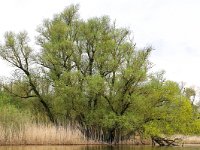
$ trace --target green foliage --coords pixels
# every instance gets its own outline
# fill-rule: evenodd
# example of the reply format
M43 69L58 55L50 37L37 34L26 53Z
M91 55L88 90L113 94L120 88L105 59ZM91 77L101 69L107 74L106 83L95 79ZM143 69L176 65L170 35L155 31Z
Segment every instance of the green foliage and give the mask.
M148 136L172 135L178 133L192 133L193 131L189 129L191 123L195 127L199 126L199 122L196 118L194 109L189 100L190 96L194 96L194 91L187 90L186 95L182 93L177 83L163 79L163 73L159 73L150 75L148 69L152 67L149 61L149 56L151 52L151 47L138 50L130 39L131 31L126 28L118 28L115 23L111 21L109 17L105 16L98 18L91 18L87 20L79 19L78 6L71 5L61 13L54 16L52 20L46 19L38 29L37 44L41 49L36 56L28 45L28 38L26 33L15 34L11 32L6 34L4 43L0 49L0 56L22 71L23 80L16 80L12 89L8 88L14 95L22 98L28 98L35 106L34 108L44 115L46 115L52 123L56 124L74 123L79 125L83 133L89 138L100 137L103 133L104 141L110 141L122 139L135 133L139 133ZM14 116L20 112L13 108L12 114ZM93 136L89 135L94 132L99 135Z
M144 130L146 135L155 136L160 136L163 134L167 135L180 134L187 134L191 133L189 132L190 124L194 122L193 113L193 108L189 100L181 94L181 92L177 83L169 81L165 81L161 82L157 82L157 85L158 84L156 88L160 88L156 90L154 85L153 91L154 89L155 93L152 92L150 98L152 99L150 105L152 106L143 109L148 109L148 116L147 120L144 125Z
M32 120L30 112L26 110L20 110L20 108L17 108L16 103L13 103L13 98L4 92L0 92L0 127L5 129L5 132L16 132L23 128L23 125L28 122L32 122L30 121Z
M195 90L192 88L185 88L185 89L184 93L185 91L185 96L188 98L192 97L190 96L195 96L196 94Z

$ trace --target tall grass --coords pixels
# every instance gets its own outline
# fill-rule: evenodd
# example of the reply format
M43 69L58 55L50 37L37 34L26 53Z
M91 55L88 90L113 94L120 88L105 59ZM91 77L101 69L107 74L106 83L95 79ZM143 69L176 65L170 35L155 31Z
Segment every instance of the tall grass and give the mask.
M185 136L183 140L183 143L186 144L200 144L200 136Z
M60 127L56 127L52 125L44 125L33 123L26 123L16 130L13 130L13 128L7 128L0 126L0 144L3 145L55 145L74 144L86 144L89 142L84 137L80 131L69 126L65 128L61 126ZM90 144L94 143L91 141L89 141Z
M87 141L79 130L70 126L55 126L49 123L41 121L42 122L37 122L38 118L36 119L37 116L32 115L30 112L26 112L21 110L17 108L13 105L8 104L4 104L3 101L0 101L0 145L33 145L50 145L71 144L87 144L88 142L92 143L92 141Z

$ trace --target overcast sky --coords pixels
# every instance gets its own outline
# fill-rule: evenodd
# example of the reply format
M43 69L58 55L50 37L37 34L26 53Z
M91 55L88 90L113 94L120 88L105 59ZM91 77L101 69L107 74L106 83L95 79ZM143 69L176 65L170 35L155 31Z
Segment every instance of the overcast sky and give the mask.
M26 30L33 41L36 34L35 28L41 24L44 18L51 18L53 14L61 12L65 7L71 4L80 4L80 17L85 19L91 17L107 15L113 20L116 20L118 25L122 27L128 27L133 31L134 39L138 47L142 48L151 45L154 49L151 56L151 60L155 66L154 65L154 70L165 70L167 79L173 80L178 82L183 81L192 86L200 86L200 10L200 0L2 0L0 4L0 41L2 42L4 33L11 30L16 32ZM9 76L10 68L5 62L0 61L0 76Z

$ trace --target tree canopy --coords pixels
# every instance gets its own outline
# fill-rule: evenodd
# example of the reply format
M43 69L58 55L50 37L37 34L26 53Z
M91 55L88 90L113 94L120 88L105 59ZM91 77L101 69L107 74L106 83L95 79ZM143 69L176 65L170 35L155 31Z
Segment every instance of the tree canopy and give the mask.
M167 135L171 135L177 133L184 133L188 134L189 124L193 123L195 119L195 113L189 99L194 95L193 91L188 89L185 95L176 82L165 80L162 73L150 73L151 63L149 60L152 48L148 47L141 49L137 49L135 44L131 39L131 31L126 28L119 28L108 16L96 17L84 20L79 17L77 5L71 5L52 19L46 19L43 23L37 30L38 34L36 42L40 49L36 51L29 46L29 39L26 32L15 33L11 32L6 32L4 41L0 48L0 56L15 67L20 75L12 84L5 84L4 87L11 95L22 99L26 98L37 103L36 107L41 112L48 117L49 121L56 125L60 124L65 125L70 123L78 126L88 139L97 139L109 142L118 142L131 136L137 133L148 136Z

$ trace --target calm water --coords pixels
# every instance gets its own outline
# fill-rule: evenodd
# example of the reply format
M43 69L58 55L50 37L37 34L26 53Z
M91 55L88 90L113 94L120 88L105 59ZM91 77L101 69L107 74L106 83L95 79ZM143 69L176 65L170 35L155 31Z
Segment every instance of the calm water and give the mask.
M200 150L200 145L198 146L194 146L176 147L159 147L143 146L0 146L0 150Z

